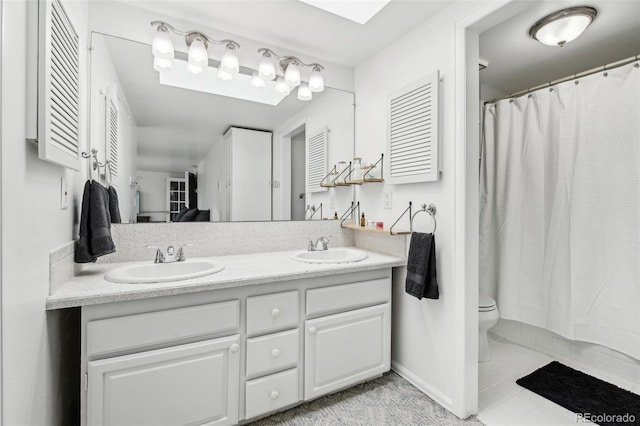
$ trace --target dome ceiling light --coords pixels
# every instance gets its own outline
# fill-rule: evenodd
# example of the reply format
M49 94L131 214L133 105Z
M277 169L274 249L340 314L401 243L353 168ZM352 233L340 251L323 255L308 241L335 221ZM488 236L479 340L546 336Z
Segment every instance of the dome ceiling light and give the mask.
M550 46L557 46L561 47L580 36L593 21L597 15L597 9L587 6L580 6L568 8L558 11L546 16L538 21L529 29L529 35L543 44Z

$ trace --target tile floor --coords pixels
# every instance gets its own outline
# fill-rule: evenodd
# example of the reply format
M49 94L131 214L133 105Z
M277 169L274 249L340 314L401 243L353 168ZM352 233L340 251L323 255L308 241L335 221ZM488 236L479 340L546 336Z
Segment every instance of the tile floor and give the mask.
M581 421L577 422L576 414L538 395L519 386L514 382L519 378L528 374L552 361L551 357L508 341L497 336L489 334L492 357L488 363L479 363L479 408L478 419L488 426L546 426L586 424ZM566 365L607 381L621 387L640 394L640 386L585 367L580 365L572 365L565 360L558 360Z

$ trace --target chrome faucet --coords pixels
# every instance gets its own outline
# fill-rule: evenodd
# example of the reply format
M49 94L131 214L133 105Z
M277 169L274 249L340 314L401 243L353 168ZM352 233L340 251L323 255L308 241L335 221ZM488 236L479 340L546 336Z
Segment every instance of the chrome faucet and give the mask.
M328 250L329 238L331 237L326 237L324 236L319 238L314 242L311 238L305 237L308 241L308 246L307 251L323 251Z
M185 261L184 247L191 245L192 244L185 244L176 249L171 245L169 245L166 250L166 256L163 252L162 249L156 246L152 246L150 245L145 248L147 248L156 250L154 263L167 263Z

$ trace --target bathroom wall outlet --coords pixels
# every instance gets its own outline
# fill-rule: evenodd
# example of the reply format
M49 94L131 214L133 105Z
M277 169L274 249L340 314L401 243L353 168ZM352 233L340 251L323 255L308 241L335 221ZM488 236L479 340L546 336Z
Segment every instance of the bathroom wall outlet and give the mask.
M60 197L60 206L61 210L67 210L69 206L69 195L66 178L64 175L62 178L61 176Z
M392 192L390 189L386 189L384 193L384 209L390 210L391 208L392 210Z

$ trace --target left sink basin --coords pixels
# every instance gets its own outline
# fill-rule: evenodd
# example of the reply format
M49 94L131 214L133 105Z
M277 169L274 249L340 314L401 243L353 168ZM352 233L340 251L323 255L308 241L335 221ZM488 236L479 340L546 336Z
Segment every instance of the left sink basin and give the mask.
M134 284L155 283L184 280L201 277L219 272L223 270L225 266L221 263L217 261L208 259L191 259L181 262L137 264L124 266L110 271L105 275L105 279L109 281L119 283Z

